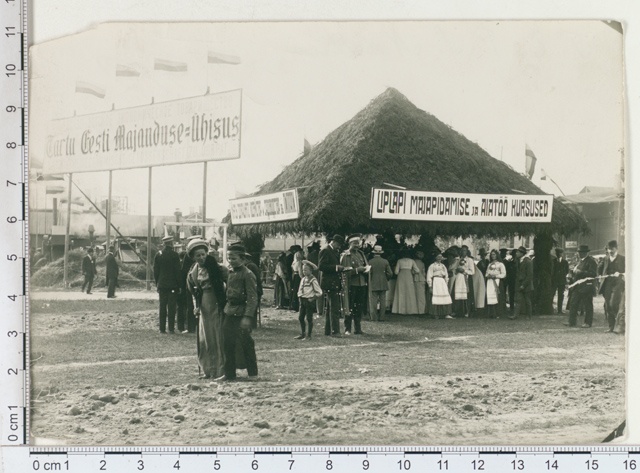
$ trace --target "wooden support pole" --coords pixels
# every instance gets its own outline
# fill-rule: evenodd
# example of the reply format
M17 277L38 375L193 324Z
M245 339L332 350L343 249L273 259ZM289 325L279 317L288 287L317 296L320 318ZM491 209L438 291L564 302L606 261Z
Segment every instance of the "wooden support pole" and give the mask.
M151 245L152 223L152 167L148 167L148 211L147 234L147 246L146 269L146 289L149 290L151 289Z
M106 241L105 252L107 252L110 245L110 238L111 232L110 234L111 224L111 212L112 204L111 206L112 196L112 170L109 171L108 192L108 196L106 204L106 231L105 233L106 237Z
M207 164L206 160L203 164L203 196L202 211L203 223L206 223L206 210L207 192L206 194L207 186ZM202 226L202 238L206 240L206 226Z
M68 178L69 182L68 183L67 208L67 217L65 235L64 257L63 264L63 285L66 289L69 285L68 276L68 256L70 241L70 231L71 209L72 187L72 173L69 173Z

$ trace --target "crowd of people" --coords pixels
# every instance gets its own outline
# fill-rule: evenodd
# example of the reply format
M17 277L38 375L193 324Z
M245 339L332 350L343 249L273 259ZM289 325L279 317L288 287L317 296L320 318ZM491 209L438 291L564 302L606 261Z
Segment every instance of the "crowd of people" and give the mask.
M445 319L476 317L502 318L531 317L534 274L531 252L522 246L513 250L493 249L488 253L481 247L475 259L466 245L451 247L443 251L435 247L427 252L421 246L394 248L387 256L381 238L373 245L364 245L361 233L345 237L334 234L323 249L316 240L304 250L300 245L293 245L279 256L274 269L274 300L276 308L297 311L300 328L297 340L312 340L315 313L324 314L324 336L363 335L362 318L378 322L387 321L391 314L425 314ZM251 335L259 314L264 274L240 243L227 247L228 267L219 263L218 249L196 235L190 238L185 250L179 254L174 248L174 237L164 237L164 247L155 256L153 274L159 296L159 333L196 333L198 362L201 377L221 381L236 379L236 368L246 368L250 379L258 375L255 345ZM564 294L569 289L567 308L569 312L568 326L577 327L578 314L584 314L583 328L591 328L593 321L593 299L596 294L603 294L608 332L624 333L624 256L619 254L617 242L613 240L607 244L605 257L598 263L590 254L589 246L581 245L577 250L578 257L571 267L561 248L557 248L552 262L551 281L553 296L557 293L557 314L563 314ZM111 246L106 257L107 298L114 298L118 275L118 265ZM85 280L81 290L90 294L96 271L93 249L89 247L81 265Z
M278 309L299 310L298 290L307 262L323 293L316 296L316 312L325 314L325 334L336 336L341 333L337 320L344 317L344 335L362 334L362 317L367 315L370 321L384 321L391 314L428 314L436 318L463 318L470 317L509 318L532 318L535 286L533 252L522 246L515 249L479 249L477 258L473 257L466 245L451 247L443 251L434 247L427 253L421 246L396 248L387 257L381 239L374 245L363 245L363 235L355 234L346 238L335 234L321 251L318 241L314 242L305 251L300 245L294 245L279 255L274 272L275 304ZM551 297L556 299L557 314L564 314L565 293L569 286L569 296L566 307L569 312L568 326L576 327L578 314L584 314L583 328L590 328L593 322L593 298L599 291L604 297L609 330L613 332L624 316L624 257L617 254L617 242L613 240L607 244L607 256L598 263L589 255L590 249L585 245L579 246L572 270L562 248L556 248L551 263Z

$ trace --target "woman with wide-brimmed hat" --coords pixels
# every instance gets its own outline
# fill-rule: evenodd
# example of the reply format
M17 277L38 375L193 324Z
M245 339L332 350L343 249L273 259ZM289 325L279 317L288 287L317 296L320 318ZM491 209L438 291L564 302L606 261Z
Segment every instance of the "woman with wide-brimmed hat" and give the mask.
M197 343L198 363L202 371L201 378L223 379L225 373L224 368L225 362L222 325L226 300L224 284L227 278L227 270L218 264L214 257L208 254L209 247L204 240L192 240L187 247L187 252L190 258L196 261L187 278L187 285L195 300L196 313L199 317L197 332Z

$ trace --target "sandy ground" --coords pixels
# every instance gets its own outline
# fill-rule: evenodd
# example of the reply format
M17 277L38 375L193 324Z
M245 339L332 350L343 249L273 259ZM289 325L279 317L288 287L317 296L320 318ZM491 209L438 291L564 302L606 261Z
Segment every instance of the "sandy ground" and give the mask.
M238 382L217 384L197 379L194 355L195 340L192 335L163 336L157 335L155 309L118 311L114 304L85 312L56 313L53 309L60 301L36 301L32 318L32 435L42 443L118 445L322 445L591 444L599 442L624 419L624 337L603 333L602 313L595 316L600 322L590 330L568 329L561 324L563 317L543 316L530 321L484 320L439 320L396 316L388 323L365 323L363 337L324 338L319 320L316 324L317 337L307 343L291 340L298 330L295 313L266 308L263 312L263 327L254 332L261 378L250 382L242 370Z

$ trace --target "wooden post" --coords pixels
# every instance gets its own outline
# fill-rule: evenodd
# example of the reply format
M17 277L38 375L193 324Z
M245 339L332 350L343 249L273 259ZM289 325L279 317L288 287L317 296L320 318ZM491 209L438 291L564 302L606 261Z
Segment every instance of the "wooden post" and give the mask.
M206 223L206 207L207 173L207 164L206 160L203 164L203 198L202 211L203 223ZM206 240L206 226L202 226L202 238Z
M109 171L108 196L106 206L106 234L105 232L106 237L105 252L107 252L110 245L111 216L111 210L112 188L112 170Z
M146 289L149 290L151 289L151 244L152 222L152 167L148 167L148 211L147 234L147 244L146 267Z
M70 240L70 231L71 209L72 187L72 173L69 173L68 183L67 208L67 217L65 235L64 260L63 258L63 285L66 289L69 283L68 280L68 255Z

